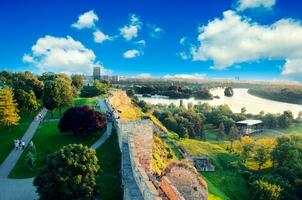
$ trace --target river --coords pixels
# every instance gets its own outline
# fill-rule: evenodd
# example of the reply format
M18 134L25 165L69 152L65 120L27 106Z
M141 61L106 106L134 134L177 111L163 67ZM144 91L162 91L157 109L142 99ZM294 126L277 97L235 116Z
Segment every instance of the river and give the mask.
M182 99L185 107L190 102L194 103L192 104L204 103L206 102L213 106L221 105L226 104L230 107L233 112L238 113L240 112L242 107L246 107L247 113L258 114L262 111L266 113L281 113L284 111L289 110L293 112L294 118L298 116L299 111L302 111L302 105L287 103L276 101L260 98L249 94L247 89L233 89L234 93L233 97L228 97L224 96L224 89L220 88L212 89L211 92L214 96L217 95L221 98L220 99L206 100L197 100L193 98L187 99ZM145 97L139 96L139 99L143 100L151 104L169 104L174 103L175 105L179 105L181 99L170 99L166 97L162 97L158 96L154 97Z

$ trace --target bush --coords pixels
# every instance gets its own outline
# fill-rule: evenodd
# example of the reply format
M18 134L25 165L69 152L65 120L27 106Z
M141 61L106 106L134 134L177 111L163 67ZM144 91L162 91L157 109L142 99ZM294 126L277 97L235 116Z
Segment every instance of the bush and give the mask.
M265 181L259 180L252 182L252 188L254 191L254 199L263 200L277 200L281 199L281 196L282 188L279 186Z
M94 199L96 188L96 175L99 170L98 161L95 150L93 150L85 146L81 145L73 144L64 147L58 151L51 154L47 156L46 161L46 165L40 173L34 180L34 186L36 186L40 199L44 200L48 199L67 200L72 199L76 200L89 199Z
M224 91L224 95L228 97L232 97L234 93L233 90L233 88L231 87L226 87Z
M59 128L61 132L71 132L75 135L83 135L90 134L99 130L106 127L106 122L107 124L106 118L104 115L99 112L92 109L87 106L82 106L84 107L73 107L69 109L65 112L58 125L58 129Z

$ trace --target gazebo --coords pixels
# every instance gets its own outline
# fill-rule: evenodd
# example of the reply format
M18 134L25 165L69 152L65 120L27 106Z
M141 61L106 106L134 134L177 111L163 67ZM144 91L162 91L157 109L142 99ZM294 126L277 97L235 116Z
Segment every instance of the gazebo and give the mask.
M241 134L248 135L252 133L258 132L262 132L263 130L263 122L260 120L247 119L247 120L240 121L236 122L238 128Z

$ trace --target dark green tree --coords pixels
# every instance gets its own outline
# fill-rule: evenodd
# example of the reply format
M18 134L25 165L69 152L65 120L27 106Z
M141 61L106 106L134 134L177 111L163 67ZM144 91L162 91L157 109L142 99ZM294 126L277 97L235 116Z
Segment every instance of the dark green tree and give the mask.
M90 149L86 146L75 144L70 144L53 153L48 155L46 159L46 164L44 168L34 180L34 185L37 189L37 191L41 200L48 200L52 199L61 200L68 200L72 199L74 200L93 199L96 192L96 175L99 170L98 161L95 150Z

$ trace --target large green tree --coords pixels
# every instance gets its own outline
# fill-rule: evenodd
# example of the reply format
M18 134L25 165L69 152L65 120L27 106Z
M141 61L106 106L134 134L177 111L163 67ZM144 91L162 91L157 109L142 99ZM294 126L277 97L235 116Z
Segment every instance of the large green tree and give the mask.
M34 185L36 186L39 197L42 200L49 200L53 199L60 200L74 200L93 199L96 192L96 175L99 170L98 161L95 150L94 150L82 145L70 144L53 153L48 155L46 159L45 166L40 173L34 180Z
M74 74L76 75L71 76L72 82L72 86L74 86L78 91L84 84L84 80L83 76L79 74Z

